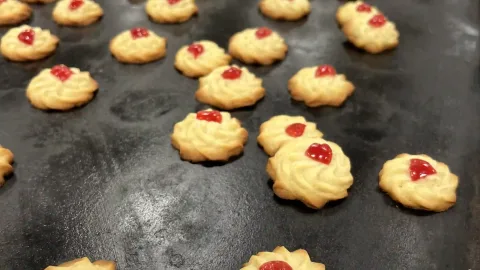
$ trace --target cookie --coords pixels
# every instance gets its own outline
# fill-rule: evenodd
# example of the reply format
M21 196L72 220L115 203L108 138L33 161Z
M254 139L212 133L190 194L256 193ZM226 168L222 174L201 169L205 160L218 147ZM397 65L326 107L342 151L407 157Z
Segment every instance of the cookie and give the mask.
M273 252L259 252L258 254L251 257L248 263L244 264L243 268L241 270L309 270L325 270L325 266L320 263L312 262L306 250L300 249L293 252L289 252L285 247L279 246L274 249Z
M29 5L16 0L0 0L0 26L7 25L14 25L26 20L31 17L32 11Z
M345 75L341 74L337 74L335 69L329 65L321 65L316 67L310 67L304 68L299 71L289 80L288 85L289 91L293 99L299 101L303 101L308 107L315 107L324 105L335 106L340 106L349 96L353 94L355 88L353 84L347 80Z
M57 3L52 14L54 21L61 25L72 26L86 26L91 24L99 20L103 15L103 10L100 5L95 2L91 0L62 0Z
M89 102L94 97L94 93L98 88L97 82L91 77L89 72L83 72L76 68L69 68L63 65L58 65L48 69L42 70L37 76L32 79L27 88L26 95L29 100L34 107L43 110L68 110L78 106L81 106Z
M377 8L361 1L349 1L342 5L337 9L336 15L336 19L339 24L342 25L346 24L349 20L356 19L367 20L374 15L381 13Z
M179 23L184 22L190 19L193 15L197 14L198 10L194 0L149 0L146 4L146 12L150 17L154 21L160 23Z
M164 57L166 53L166 39L145 28L131 28L133 29L121 33L112 39L110 43L110 51L117 60L124 63L141 64L158 60Z
M437 161L426 155L419 155L401 154L393 159L386 162L379 174L379 185L382 190L389 194L392 199L409 208L439 212L445 211L454 205L456 201L456 191L459 181L457 176L450 172L449 167L445 164Z
M111 261L106 261L102 260L96 261L92 263L89 259L85 257L85 258L78 259L68 262L62 264L58 266L50 266L45 269L46 270L115 270L116 266L115 262Z
M288 200L300 200L307 206L314 209L322 208L328 201L337 200L347 197L349 188L353 183L353 177L350 171L351 167L349 158L344 154L342 150L337 144L318 138L300 138L285 144L278 150L274 156L269 159L267 166L267 171L274 183L273 188L275 194L279 197Z
M258 143L262 146L264 150L268 155L273 156L277 152L280 147L289 142L301 138L321 138L324 134L318 130L317 131L316 123L311 122L307 122L305 118L301 116L278 115L271 118L260 126L260 132L257 138Z
M23 2L37 4L43 4L50 3L55 1L57 0L22 0Z
M254 64L269 65L276 61L284 59L287 53L288 47L283 38L277 33L266 27L262 27L258 28L252 28L246 29L232 36L229 43L229 54L247 64Z
M184 120L176 124L171 138L173 146L179 150L181 158L192 162L213 161L227 161L232 157L241 154L248 137L247 131L243 128L238 120L234 118L227 112L221 112L210 109L188 114Z
M382 14L377 14L370 17L366 20L362 18L355 18L346 23L343 27L343 31L349 41L357 47L363 49L369 53L376 54L392 49L398 46L399 42L399 34L394 23L390 21Z
M3 56L12 61L20 61L18 62L37 60L47 57L55 51L59 40L56 36L51 34L49 30L44 30L38 27L32 27L27 25L23 25L19 27L11 28L1 39L0 49Z
M4 148L0 145L0 187L4 186L5 181L4 177L12 173L13 172L13 168L11 164L13 161L14 156L12 152L8 149Z
M228 65L231 60L231 56L226 53L224 49L220 48L216 43L206 40L195 42L187 46L183 46L177 53L175 59L175 67L188 77L197 77L207 75L214 69L218 67Z
M265 90L262 85L262 79L258 78L253 74L249 72L246 68L234 65L232 66L225 66L214 69L211 73L206 76L199 79L199 87L195 95L198 101L226 110L230 110L253 105L265 95Z
M310 13L311 8L309 0L261 0L259 4L260 11L266 16L278 20L282 20L293 21L298 20Z

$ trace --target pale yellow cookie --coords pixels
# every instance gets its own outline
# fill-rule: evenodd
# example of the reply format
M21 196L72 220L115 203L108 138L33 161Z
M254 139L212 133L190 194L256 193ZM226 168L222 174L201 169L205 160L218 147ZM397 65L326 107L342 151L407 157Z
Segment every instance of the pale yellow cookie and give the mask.
M348 193L347 191L353 183L353 177L350 171L351 167L349 158L345 155L340 147L335 143L318 138L300 138L285 144L278 150L274 156L269 159L267 166L267 171L274 183L273 188L275 194L281 198L289 200L300 200L308 207L316 209L322 208L328 201L337 200L347 197Z
M366 20L381 12L377 8L366 3L362 1L349 1L337 8L336 16L337 22L342 25L353 19L361 19Z
M31 17L32 11L29 5L16 0L0 0L0 25L14 25L26 20Z
M72 26L84 26L89 25L99 20L103 15L103 10L99 4L94 1L90 0L62 0L57 2L52 14L54 21L61 25Z
M96 261L92 263L89 259L85 257L68 262L62 264L58 266L50 266L45 269L46 270L115 270L116 266L115 262L111 261L106 261L102 260Z
M449 167L445 164L437 161L426 155L419 155L401 154L393 159L386 162L379 174L379 185L382 190L389 194L392 199L409 208L433 211L438 212L445 211L454 205L456 201L456 191L459 181L457 176L450 172Z
M236 156L242 153L249 133L243 128L238 120L234 118L227 112L220 112L209 109L206 110L188 114L184 120L175 124L173 133L171 136L171 140L174 147L179 150L181 158L192 162L213 161L228 161L231 157Z
M250 64L255 63L265 65L269 65L278 60L284 59L287 53L288 47L283 38L277 33L266 27L262 27L258 28L248 28L232 36L229 43L229 54L245 63Z
M57 0L22 0L23 2L36 4L37 3L43 4L50 3L55 1Z
M122 32L111 40L110 45L110 51L117 60L124 63L141 64L155 61L164 57L166 53L166 39L145 28L133 28L133 29Z
M38 27L32 27L27 25L23 25L19 27L11 28L1 39L0 49L3 56L8 59L14 61L27 61L38 60L46 57L54 52L58 44L59 40L56 36L51 34L49 30L44 30Z
M316 67L310 67L304 68L297 72L288 82L288 88L293 99L299 101L304 101L307 106L314 107L325 105L334 106L340 106L353 93L355 88L353 84L346 79L345 75L341 74L337 74L333 67L328 65L321 65Z
M309 0L261 0L259 4L259 8L264 15L273 19L281 20L294 21L302 18L310 13L311 8Z
M248 263L244 264L243 268L240 270L272 270L276 269L287 270L325 270L325 265L320 263L312 262L306 250L301 249L291 252L289 252L284 246L279 246L274 249L273 252L259 252L258 254L251 257Z
M94 97L94 93L98 88L97 82L91 77L89 72L83 72L76 68L69 68L63 65L58 65L48 69L42 70L37 76L32 79L27 88L26 95L33 106L42 110L68 110L86 104Z
M399 34L394 23L390 21L381 14L370 16L366 21L364 18L354 18L348 22L343 27L343 31L349 41L359 48L363 49L368 52L374 54L380 53L386 50L392 49L398 46L399 42Z
M258 143L261 145L266 153L271 156L275 155L279 148L285 144L291 141L302 138L321 138L324 134L316 128L316 123L311 122L307 122L305 118L301 116L278 115L271 118L260 126L260 132L257 138Z
M186 21L198 12L198 9L195 3L195 0L148 0L145 8L147 13L153 21L160 23L180 23Z
M214 69L218 67L228 65L231 60L231 56L226 53L225 50L212 41L202 40L183 47L177 52L175 59L175 67L188 77L197 77L207 75Z
M13 153L9 150L5 148L3 148L0 144L0 187L4 186L5 181L4 177L12 173L13 172L13 168L11 164L13 161L14 157Z
M265 90L262 85L262 79L258 78L244 67L241 68L235 65L231 66L225 66L214 69L211 73L206 76L199 79L199 87L195 95L200 102L204 103L226 110L231 110L237 108L249 106L253 105L265 95Z

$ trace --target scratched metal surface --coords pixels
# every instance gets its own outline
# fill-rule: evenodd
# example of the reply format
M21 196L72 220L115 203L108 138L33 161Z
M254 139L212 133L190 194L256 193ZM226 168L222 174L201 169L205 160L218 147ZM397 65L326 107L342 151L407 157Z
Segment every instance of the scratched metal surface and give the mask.
M37 6L31 24L50 29L62 39L54 56L42 61L20 64L0 60L0 143L15 152L15 173L0 192L0 270L34 270L83 256L117 261L119 269L137 270L176 269L238 269L253 253L283 245L291 249L306 248L313 260L325 263L328 269L480 269L480 169L479 165L480 92L478 36L479 24L479 2L472 0L445 1L435 0L373 1L395 22L401 33L401 45L396 51L374 56L360 52L346 43L334 20L337 1L312 1L314 11L307 19L294 23L277 22L261 17L256 8L256 1L198 0L201 15L181 25L161 25L150 22L144 12L144 1L99 1L107 12L102 21L90 27L76 29L57 27L50 17L53 5ZM291 48L285 61L269 67L248 67L264 80L268 95L257 106L233 112L248 130L250 137L243 156L223 166L203 166L181 161L169 141L172 126L188 113L205 107L194 100L197 81L182 77L173 67L174 55L179 46L201 39L211 39L225 47L230 36L243 28L264 25L281 32ZM268 158L255 142L260 123L280 113L303 115L316 122L327 138L340 144L352 162L355 182L347 199L318 211L310 211L298 203L286 202L274 197L264 168ZM383 162L402 152L425 153L447 163L461 179L456 207L440 214L425 214L400 208L377 189L377 175ZM84 108L64 113L46 113L32 108L26 100L24 90L29 80L41 70L59 63L89 70L101 86L96 98ZM291 100L286 89L287 81L300 67L329 62L356 84L357 90L343 107L311 109ZM108 42L116 33L134 26L145 26L168 38L168 55L165 60L142 66L119 64L109 55Z

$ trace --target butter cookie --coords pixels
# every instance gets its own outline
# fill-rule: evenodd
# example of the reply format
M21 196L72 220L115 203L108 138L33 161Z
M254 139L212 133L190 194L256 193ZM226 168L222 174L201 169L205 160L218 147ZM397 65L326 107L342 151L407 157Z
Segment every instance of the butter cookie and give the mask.
M153 21L160 23L179 23L184 22L188 20L194 15L198 13L198 8L195 3L195 0L149 0L146 4L146 10L147 14L151 17Z
M91 24L99 20L103 15L103 10L99 4L94 1L90 0L62 0L57 2L52 14L54 21L61 25L72 26L86 26Z
M301 249L291 252L282 246L274 248L273 252L259 252L258 254L251 257L248 263L244 264L243 268L241 270L307 270L325 270L324 264L312 262L306 250Z
M32 11L29 5L16 0L0 0L0 26L7 25L14 25L24 21L31 17Z

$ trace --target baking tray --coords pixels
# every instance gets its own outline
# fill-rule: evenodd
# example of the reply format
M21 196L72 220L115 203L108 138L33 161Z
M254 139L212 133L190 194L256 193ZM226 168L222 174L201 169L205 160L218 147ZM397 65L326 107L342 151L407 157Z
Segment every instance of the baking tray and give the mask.
M50 29L61 38L61 43L55 54L47 59L29 63L12 63L0 58L0 143L15 153L15 173L0 191L0 270L34 270L80 257L115 260L121 270L192 269L238 269L252 254L284 245L289 249L306 248L314 261L325 263L328 269L480 269L480 140L480 91L478 37L479 23L479 1L468 0L448 1L371 1L395 21L401 34L400 46L396 50L378 55L369 55L354 48L346 42L334 19L338 1L312 1L312 14L306 19L296 22L278 22L263 17L257 10L257 1L198 0L200 15L180 25L161 25L150 22L144 11L144 1L99 1L106 13L101 22L85 28L58 27L51 19L52 4L34 6L34 16L30 24ZM181 76L173 67L174 55L180 46L202 39L211 39L226 48L230 35L245 28L266 25L279 32L289 44L289 54L283 62L267 67L249 66L250 70L265 80L266 97L255 106L232 112L250 132L244 155L226 164L193 164L181 161L169 138L174 125L189 113L208 107L196 102L194 95L198 81ZM277 114L301 115L317 123L328 139L338 143L351 159L355 179L348 198L317 211L309 210L300 203L281 200L274 196L265 168L267 157L256 143L260 123ZM408 210L398 206L377 188L378 173L385 161L403 152L428 154L445 163L460 177L457 205L446 213L433 214ZM32 108L25 97L26 84L41 70L60 63L90 71L101 87L95 99L84 107L66 113L44 112ZM340 108L310 108L291 100L287 90L287 81L299 68L320 64L330 63L357 85L355 94ZM145 65L123 65L112 59L108 49L109 40L117 33L135 26L145 26L168 38L168 56L163 60ZM1 28L2 35L9 29Z

